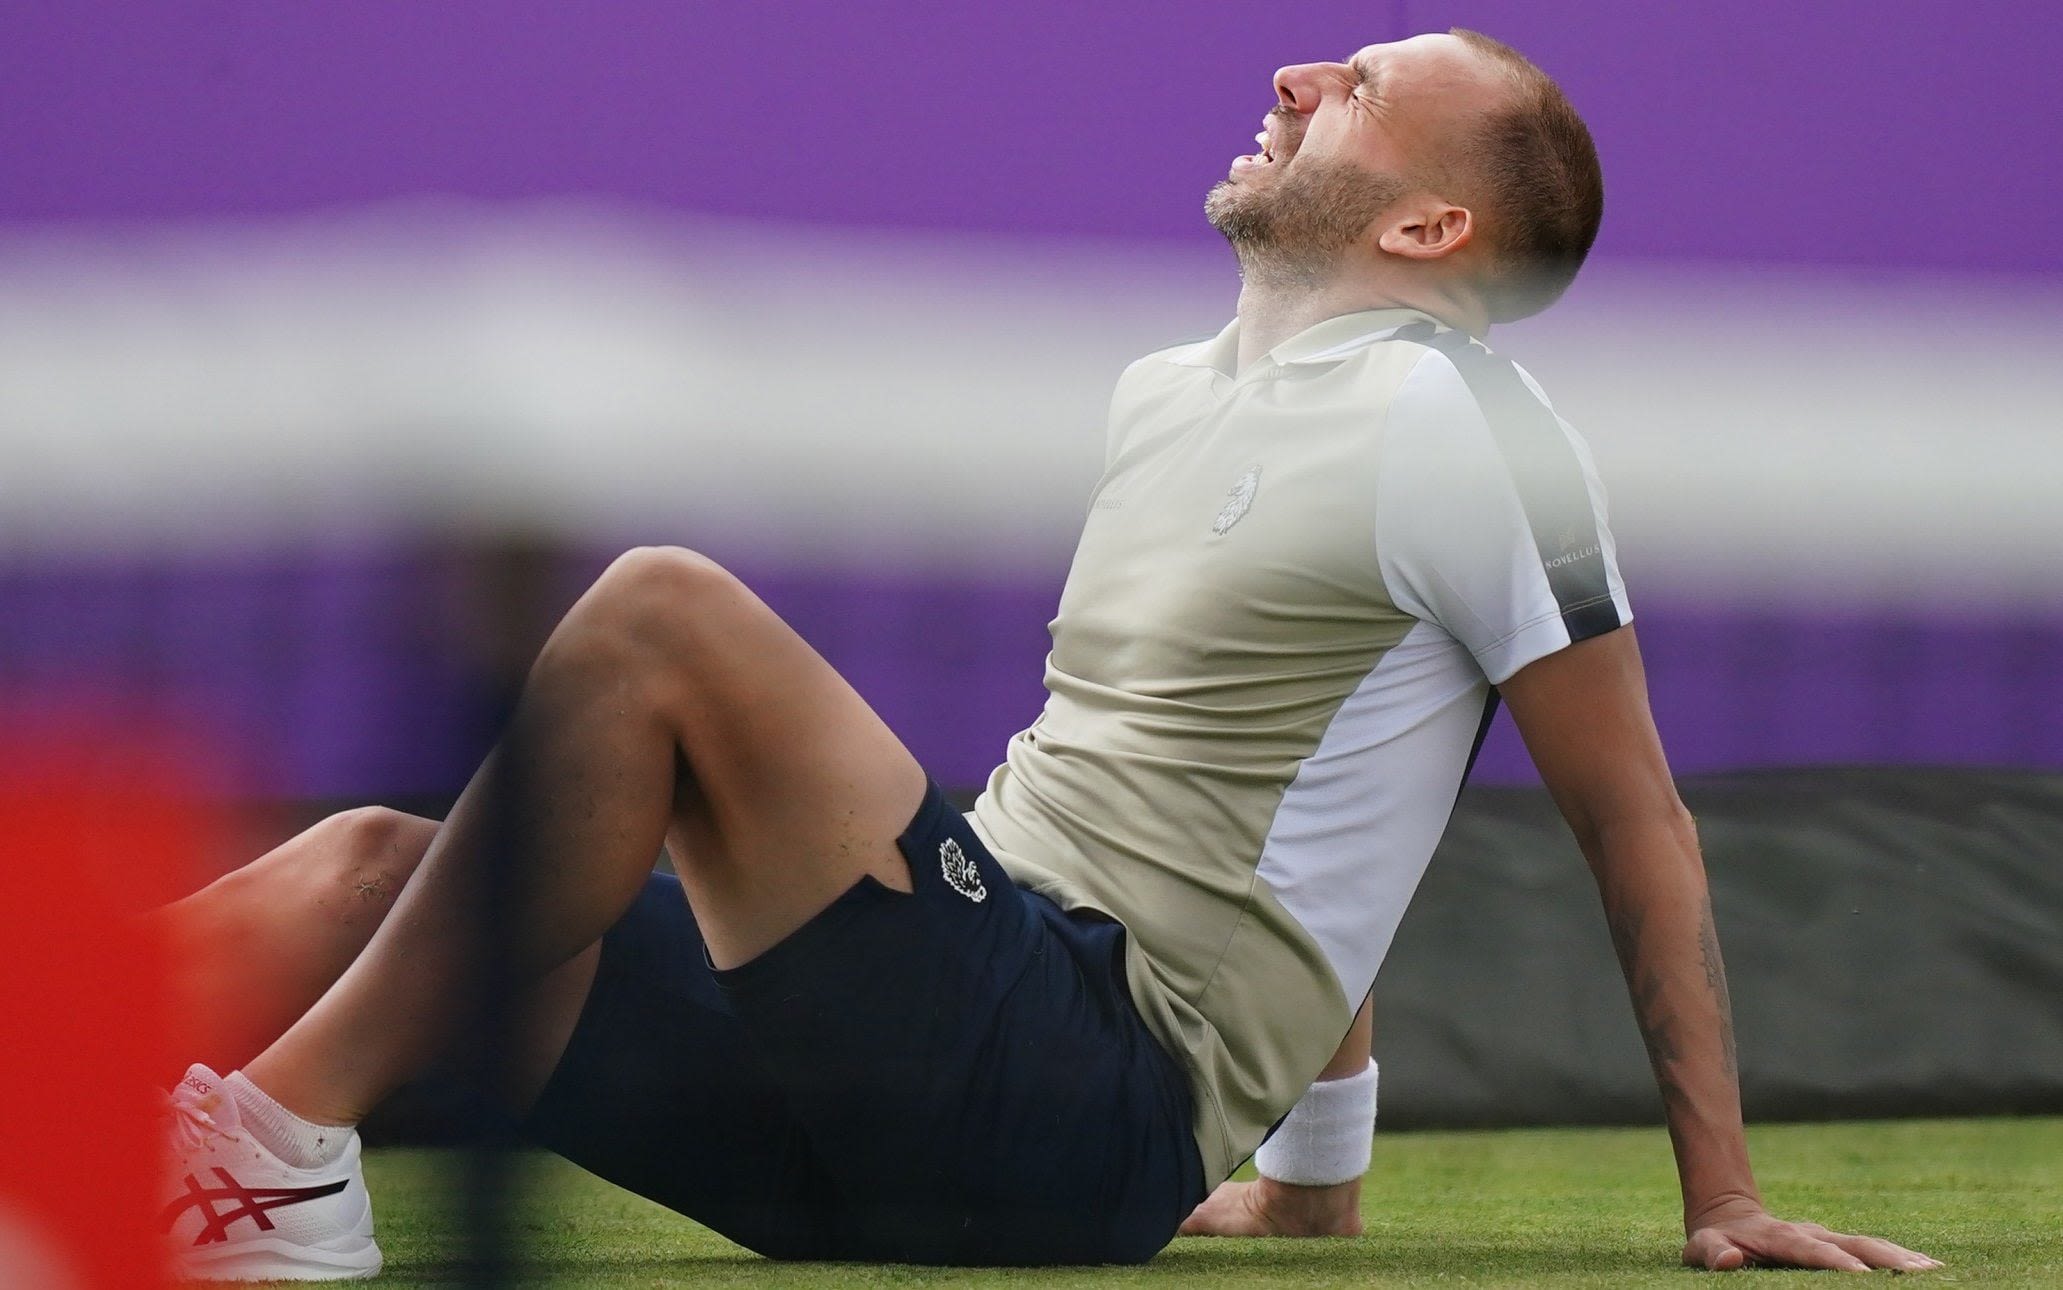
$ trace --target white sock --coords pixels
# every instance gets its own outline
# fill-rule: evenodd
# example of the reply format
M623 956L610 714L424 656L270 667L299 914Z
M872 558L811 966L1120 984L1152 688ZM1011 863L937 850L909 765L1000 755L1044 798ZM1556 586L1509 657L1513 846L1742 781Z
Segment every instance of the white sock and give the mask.
M352 1126L321 1125L300 1118L267 1094L239 1070L226 1075L221 1084L235 1102L241 1123L260 1145L291 1167L311 1170L331 1163L343 1153L353 1132Z

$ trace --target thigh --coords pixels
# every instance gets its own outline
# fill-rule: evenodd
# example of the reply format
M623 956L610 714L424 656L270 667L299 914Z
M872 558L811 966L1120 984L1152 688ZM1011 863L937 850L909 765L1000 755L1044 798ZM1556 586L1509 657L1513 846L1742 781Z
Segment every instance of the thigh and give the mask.
M669 842L714 963L735 966L778 942L864 876L906 891L910 879L893 841L922 798L927 778L902 743L842 677L749 589L718 566L690 552L658 550L626 555L596 587L595 626L652 660L658 698L684 757Z
M1093 1263L1143 1260L1164 1245L1203 1192L1185 1078L1147 1032L1126 989L1122 927L1069 919L1049 902L1014 887L960 816L934 790L900 841L914 884L907 894L864 881L787 940L741 968L715 974L766 1066L785 1092L835 1197L833 1245L838 1257L960 1264Z
M829 1246L829 1188L783 1094L745 1038L736 1017L715 987L695 922L675 878L654 874L622 920L603 938L585 1001L555 1069L523 1121L531 1139L605 1179L691 1217L763 1255L796 1258L821 1257Z

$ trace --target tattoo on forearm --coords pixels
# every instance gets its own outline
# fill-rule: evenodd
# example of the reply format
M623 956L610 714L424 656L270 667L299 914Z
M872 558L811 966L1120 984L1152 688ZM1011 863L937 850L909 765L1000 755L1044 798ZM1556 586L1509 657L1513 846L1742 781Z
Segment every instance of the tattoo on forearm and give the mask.
M1736 1044L1732 1022L1730 995L1709 894L1703 904L1700 931L1700 950L1707 983L1714 996L1717 1008L1722 1049L1722 1067L1730 1079L1738 1079Z
M1646 919L1644 911L1636 907L1607 907L1607 920L1615 950L1627 981L1635 1016L1664 1103L1673 1105L1686 1098L1675 1069L1681 1055L1677 1016L1667 1003L1661 976L1639 960L1638 947Z
M1607 916L1614 946L1628 983L1630 997L1646 1050L1664 1101L1673 1106L1689 1096L1681 1083L1679 1067L1686 1048L1680 1017L1666 995L1665 974L1639 953L1647 919L1646 911L1638 906L1608 906ZM1708 895L1701 906L1698 936L1700 961L1717 1017L1721 1068L1729 1082L1738 1080L1737 1053L1732 1026L1730 995Z

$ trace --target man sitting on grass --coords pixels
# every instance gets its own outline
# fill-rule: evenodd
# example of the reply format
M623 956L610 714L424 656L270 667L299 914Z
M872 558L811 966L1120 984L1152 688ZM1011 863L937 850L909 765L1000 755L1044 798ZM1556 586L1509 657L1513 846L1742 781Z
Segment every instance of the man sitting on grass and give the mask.
M1696 842L1651 722L1630 616L1589 455L1525 374L1476 338L1549 305L1573 278L1598 229L1603 189L1588 132L1551 81L1509 47L1460 31L1279 70L1256 153L1238 158L1205 205L1244 271L1237 319L1213 339L1148 355L1125 371L1112 402L1108 459L1054 623L1045 706L963 818L859 696L735 578L699 554L654 548L624 555L574 606L542 649L504 738L441 825L361 816L330 836L376 835L403 890L371 937L316 916L291 925L304 1013L226 1080L197 1065L174 1093L177 1152L164 1211L189 1276L359 1277L380 1266L352 1124L446 1049L474 983L482 900L502 907L506 973L531 985L513 1092L537 1141L773 1257L998 1265L1147 1260L1274 1127L1283 1167L1323 1180L1341 1105L1331 1080L1293 1109L1349 1029L1453 805L1492 703L1501 694L1594 870L1665 1101L1682 1183L1691 1264L1925 1268L1933 1262L1888 1242L1775 1219L1760 1204L1743 1143L1724 981ZM512 847L533 859L508 891L490 861ZM680 879L650 876L663 842Z

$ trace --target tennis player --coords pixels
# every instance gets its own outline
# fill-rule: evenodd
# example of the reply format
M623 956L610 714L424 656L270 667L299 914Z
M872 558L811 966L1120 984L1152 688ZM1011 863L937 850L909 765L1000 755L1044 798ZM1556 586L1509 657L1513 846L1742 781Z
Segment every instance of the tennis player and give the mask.
M570 610L542 651L503 740L440 827L361 815L296 848L334 876L366 856L319 857L323 844L381 834L398 896L370 937L311 915L294 922L289 976L320 996L235 1074L194 1066L173 1096L178 1147L164 1213L188 1274L217 1277L348 1277L380 1266L353 1124L447 1048L477 974L469 948L486 895L507 905L508 970L534 984L515 1096L537 1141L773 1257L987 1264L1125 1263L1151 1258L1211 1191L1275 1132L1277 1179L1328 1180L1334 1134L1359 1105L1319 1075L1340 1052L1501 695L1594 870L1665 1102L1680 1174L1690 1264L1924 1268L1933 1261L1888 1242L1772 1218L1759 1200L1743 1140L1723 972L1692 822L1677 798L1649 712L1627 599L1590 456L1527 375L1481 342L1491 325L1546 308L1578 272L1602 216L1602 181L1588 132L1555 85L1514 50L1461 31L1281 69L1253 153L1236 159L1205 205L1243 270L1237 318L1213 338L1148 355L1125 370L1111 403L1107 461L1052 628L1045 706L963 817L858 694L741 583L700 554L656 548L627 553ZM512 894L497 893L491 860L514 839L536 860ZM680 878L650 875L663 843Z

